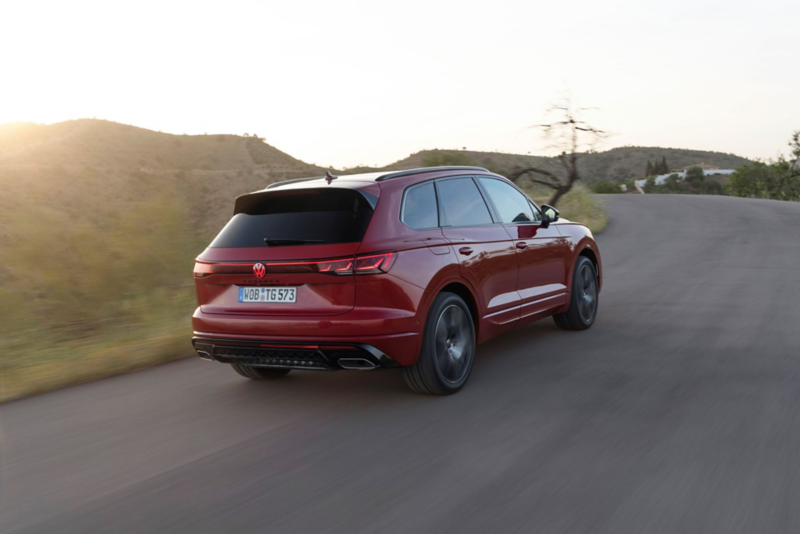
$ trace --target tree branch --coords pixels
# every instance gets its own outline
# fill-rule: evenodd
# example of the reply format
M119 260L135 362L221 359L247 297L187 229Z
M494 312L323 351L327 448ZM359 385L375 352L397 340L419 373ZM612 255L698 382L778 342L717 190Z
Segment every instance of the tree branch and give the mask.
M548 177L559 186L562 184L560 178L552 172L543 169L532 167L522 169L518 170L508 175L507 178L513 182L514 182L524 175L530 173L543 175ZM552 184L535 180L533 180L534 182L543 183L552 187Z
M550 182L546 182L541 180L531 179L531 182L547 186L554 189L557 189L561 186L552 183Z

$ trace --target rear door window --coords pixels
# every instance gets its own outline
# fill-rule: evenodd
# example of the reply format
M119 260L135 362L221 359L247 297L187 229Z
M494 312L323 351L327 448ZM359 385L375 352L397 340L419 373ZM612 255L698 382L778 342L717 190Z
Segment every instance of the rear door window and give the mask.
M477 186L472 178L455 178L437 181L437 191L444 218L443 225L450 226L474 226L485 225L493 223L489 210Z
M521 193L513 187L508 184L496 179L488 178L479 178L481 184L485 190L493 204L502 223L506 224L523 223L533 222L535 218L528 199Z
M360 242L364 236L373 212L372 206L360 192L354 190L328 188L262 192L244 196L237 199L235 214L209 246L221 248L316 244L332 244Z
M438 216L438 211L435 188L433 182L428 182L420 185L410 187L406 191L402 206L401 217L401 221L412 229L419 230L423 229L434 228L439 225Z

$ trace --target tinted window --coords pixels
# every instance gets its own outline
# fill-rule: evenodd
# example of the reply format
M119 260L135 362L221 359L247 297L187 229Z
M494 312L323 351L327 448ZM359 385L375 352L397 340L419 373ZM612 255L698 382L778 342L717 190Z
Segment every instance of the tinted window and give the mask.
M429 182L421 185L409 188L406 192L402 207L401 220L408 226L413 229L421 229L438 227L438 214L435 191L433 182Z
M459 178L439 181L437 185L440 202L443 208L445 219L445 224L451 226L473 226L493 223L491 216L478 188L471 178Z
M294 190L257 193L240 197L236 203L235 215L212 242L210 247L266 247L265 237L272 240L288 240L284 243L273 241L274 245L301 245L307 243L325 243L330 244L356 242L361 241L369 223L373 209L365 198L357 190L329 189Z
M496 179L480 178L480 181L498 212L499 217L503 223L519 223L530 222L534 220L534 216L530 205L526 197L513 187Z

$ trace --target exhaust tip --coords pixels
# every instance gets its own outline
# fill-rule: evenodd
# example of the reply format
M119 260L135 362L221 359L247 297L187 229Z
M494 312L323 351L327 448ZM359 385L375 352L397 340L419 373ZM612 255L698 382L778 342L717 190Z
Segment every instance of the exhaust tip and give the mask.
M209 361L213 361L213 355L212 357L213 349L213 345L207 345L197 343L194 347L199 357L204 360Z
M341 368L349 370L372 370L378 367L374 363L366 359L360 358L340 358L337 363Z

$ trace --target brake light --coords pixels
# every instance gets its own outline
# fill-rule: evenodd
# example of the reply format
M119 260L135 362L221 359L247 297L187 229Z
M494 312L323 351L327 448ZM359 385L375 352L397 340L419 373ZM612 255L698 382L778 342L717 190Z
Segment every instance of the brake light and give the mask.
M396 257L396 253L388 253L379 255L356 257L355 268L356 274L367 274L383 272L388 272L394 262Z

